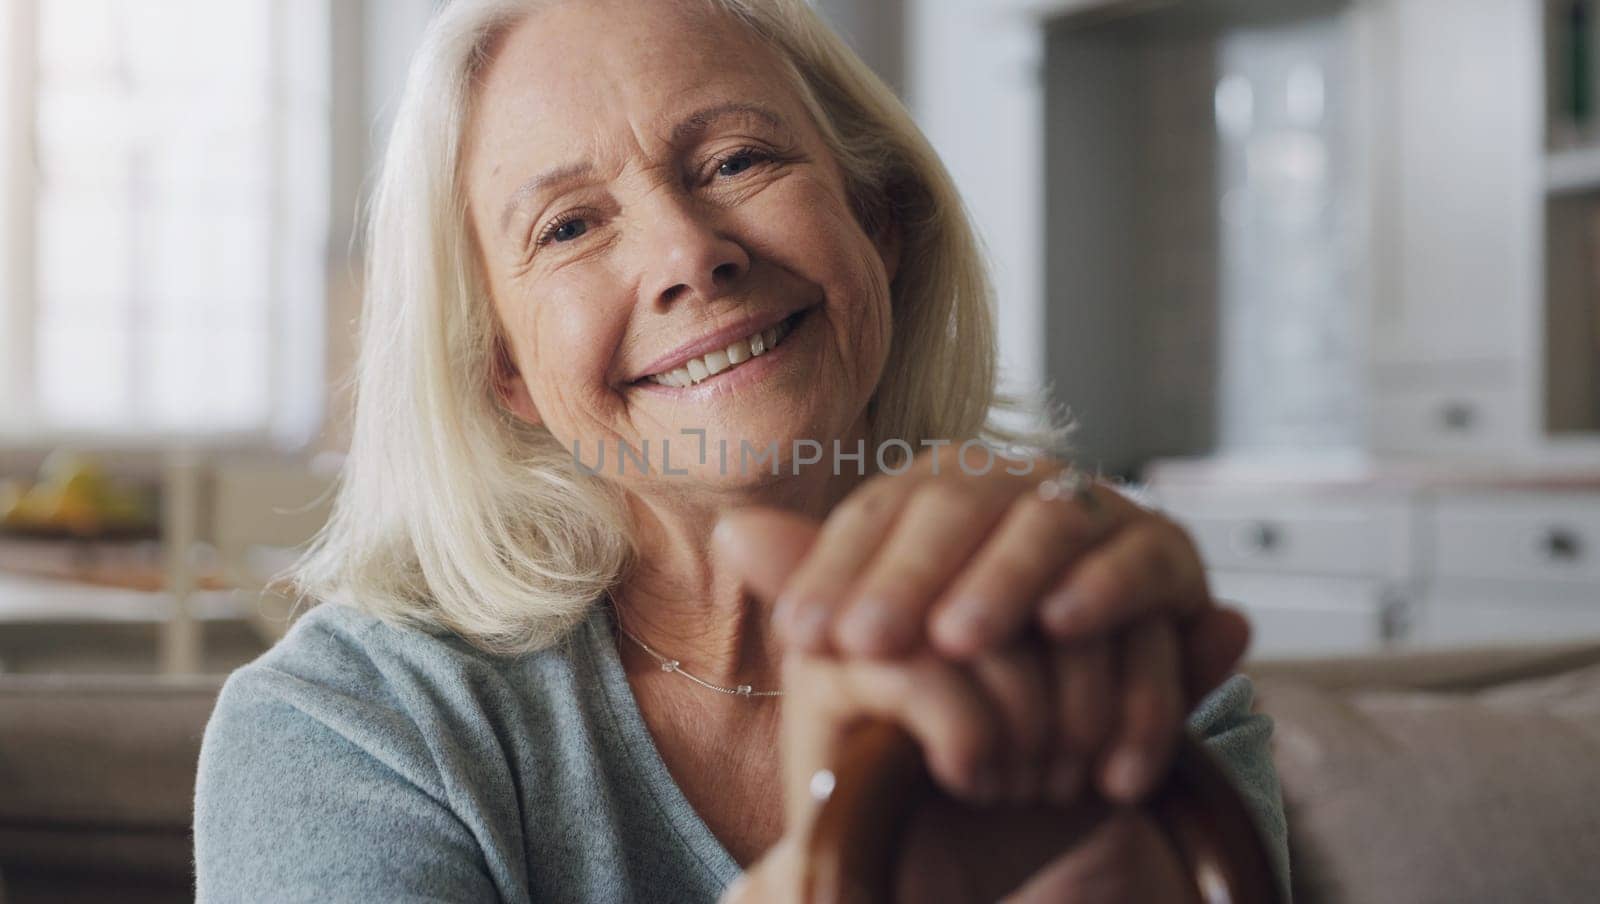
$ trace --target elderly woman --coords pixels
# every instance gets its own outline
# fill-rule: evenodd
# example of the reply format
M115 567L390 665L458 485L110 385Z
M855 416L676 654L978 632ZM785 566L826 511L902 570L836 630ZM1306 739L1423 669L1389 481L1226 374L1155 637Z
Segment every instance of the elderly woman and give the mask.
M195 807L199 897L217 901L780 901L794 894L810 804L805 785L849 723L869 714L904 724L947 792L976 806L1100 795L1123 805L1086 841L1027 880L1044 898L1183 900L1177 858L1135 805L1162 777L1185 717L1230 767L1283 863L1281 803L1245 678L1226 679L1246 643L1243 619L1211 602L1193 545L1171 522L1051 461L1048 443L988 427L996 403L991 302L978 248L950 180L898 101L799 0L453 0L432 25L410 73L372 211L355 433L334 517L296 573L313 607L275 648L229 678L206 734Z

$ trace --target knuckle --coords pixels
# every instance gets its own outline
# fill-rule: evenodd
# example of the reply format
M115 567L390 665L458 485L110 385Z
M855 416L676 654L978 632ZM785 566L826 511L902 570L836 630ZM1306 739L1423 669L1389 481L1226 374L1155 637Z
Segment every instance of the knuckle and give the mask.
M1028 523L1037 524L1040 531L1047 532L1059 542L1065 542L1074 546L1091 546L1097 537L1097 528L1092 517L1077 504L1043 498L1037 493L1027 493L1016 501Z
M869 479L841 502L835 511L835 516L848 523L872 522L892 507L897 497L904 492L904 488L896 482L894 476L878 475Z
M1158 524L1171 535L1176 543L1192 553L1197 553L1197 547L1193 535L1187 528L1170 518L1164 516L1159 519Z
M1150 512L1143 518L1149 523L1167 532L1185 542L1189 541L1191 534L1180 522L1165 514L1157 512Z
M920 670L915 666L904 668L889 667L884 671L882 680L877 684L883 696L881 703L887 707L903 710L909 708L921 700L922 696L930 692L930 683L920 676Z
M931 589L932 576L943 571L944 567L937 550L926 544L901 544L879 564L875 565L862 585L861 592L864 597L905 602L917 597Z
M1098 557L1086 570L1088 580L1103 598L1119 602L1135 593L1140 585L1140 576L1131 562L1125 557Z
M1045 499L1037 492L1026 492L1018 495L1011 503L1011 509L1015 516L1030 525L1054 523L1060 516L1058 511L1068 507L1060 505L1058 501Z
M1191 532L1179 523L1163 516L1152 525L1168 538L1167 542L1173 555L1177 561L1191 563L1196 571L1201 570L1202 558L1197 544Z
M995 545L984 558L983 571L985 578L1005 589L1009 589L1027 575L1032 575L1048 565L1050 557L1046 551L1031 544L1006 543Z
M1193 555L1192 547L1186 535L1180 530L1161 525L1153 524L1147 528L1146 546L1150 551L1151 567L1156 570L1164 582L1175 582L1184 575L1186 560Z
M955 480L939 479L926 481L918 488L911 503L915 513L920 516L940 516L953 512L976 508L977 502L977 494L973 489Z
M1157 542L1152 542L1145 547L1149 551L1145 557L1144 579L1151 585L1162 588L1171 588L1176 587L1182 575L1182 568L1170 546Z

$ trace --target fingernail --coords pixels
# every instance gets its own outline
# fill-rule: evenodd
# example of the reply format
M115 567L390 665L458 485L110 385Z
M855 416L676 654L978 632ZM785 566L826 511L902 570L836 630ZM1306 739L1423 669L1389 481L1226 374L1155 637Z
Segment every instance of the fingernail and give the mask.
M1107 790L1111 795L1125 801L1131 801L1139 797L1144 793L1148 775L1148 759L1138 750L1124 750L1114 756L1107 768L1105 779Z
M1080 621L1081 593L1068 589L1050 597L1043 605L1041 619L1047 629L1059 635L1071 633Z
M1052 800L1060 804L1068 804L1074 801L1078 795L1083 773L1082 767L1076 760L1063 760L1057 762L1052 766L1046 779L1046 792Z
M982 604L973 601L952 604L940 617L942 633L947 639L970 646L978 646L987 642L991 637L994 625L994 620Z

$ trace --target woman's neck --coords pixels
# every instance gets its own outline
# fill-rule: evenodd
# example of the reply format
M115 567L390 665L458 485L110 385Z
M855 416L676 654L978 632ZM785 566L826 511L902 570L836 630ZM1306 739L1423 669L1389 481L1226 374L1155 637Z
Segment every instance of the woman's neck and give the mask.
M684 500L659 500L636 496L631 499L636 541L635 565L612 596L621 626L662 655L679 661L684 669L705 681L728 687L747 684L758 690L778 689L782 649L772 629L771 601L755 598L745 590L741 577L718 553L711 537L722 514L732 508L765 504L822 518L856 481L825 474L811 480L805 475L711 504L686 505ZM689 683L681 676L662 672L657 661L626 639L624 645L633 648L631 675L650 668L669 681Z

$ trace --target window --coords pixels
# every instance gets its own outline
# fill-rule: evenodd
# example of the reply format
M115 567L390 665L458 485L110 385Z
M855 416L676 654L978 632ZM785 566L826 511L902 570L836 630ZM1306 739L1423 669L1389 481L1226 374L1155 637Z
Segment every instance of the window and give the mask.
M37 442L62 437L248 439L303 441L317 428L325 395L323 365L330 153L328 6L324 0L8 0L0 40L3 236L0 287L0 439Z

